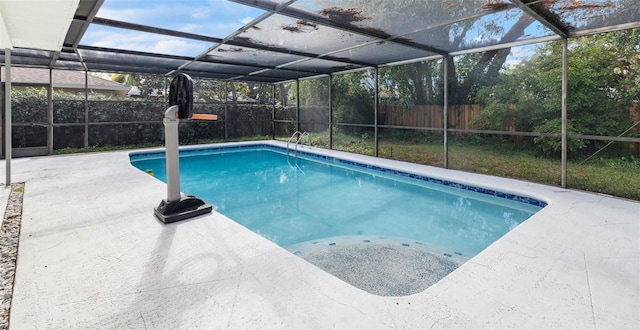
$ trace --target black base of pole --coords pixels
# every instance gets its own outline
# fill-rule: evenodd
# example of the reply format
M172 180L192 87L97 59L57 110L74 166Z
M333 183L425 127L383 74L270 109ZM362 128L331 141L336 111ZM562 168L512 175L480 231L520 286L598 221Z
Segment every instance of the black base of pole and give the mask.
M154 208L154 212L156 217L165 224L183 220L208 213L212 212L212 206L200 199L190 195L182 196L182 198L178 201L171 201L169 202L165 199L162 200L158 207Z

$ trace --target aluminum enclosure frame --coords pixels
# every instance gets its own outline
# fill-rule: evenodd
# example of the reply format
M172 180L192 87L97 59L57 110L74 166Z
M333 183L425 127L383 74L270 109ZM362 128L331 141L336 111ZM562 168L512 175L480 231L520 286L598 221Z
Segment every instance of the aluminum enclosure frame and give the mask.
M451 18L442 20L436 17L425 18L420 26L395 27L382 29L371 22L380 17L370 14L366 16L360 11L337 2L337 6L316 10L306 7L302 0L229 0L234 3L263 10L263 14L227 36L209 36L99 17L100 9L106 0L80 0L61 49L52 51L17 47L0 50L0 61L7 67L34 67L52 69L122 73L139 73L171 77L179 73L186 73L195 78L215 79L226 81L251 81L275 84L323 75L331 76L356 70L371 69L377 70L382 67L484 51L496 50L554 40L563 40L562 135L562 186L566 187L566 139L576 137L566 135L566 71L568 51L566 47L567 39L593 34L640 27L640 3L624 0L606 1L594 0L590 8L600 10L601 19L586 23L580 15L588 16L589 12L578 8L570 0L464 0L459 3L469 12L464 14L450 13ZM82 45L82 38L92 25L199 41L210 44L208 48L196 56L180 56ZM545 32L533 37L514 37L507 34L493 36L492 41L474 45L468 40L454 47L436 42L432 44L420 41L421 35L428 35L445 26L492 17L505 18L507 13L518 14L538 25ZM321 47L314 51L270 44L268 40L251 38L263 36L260 26L279 20L295 22L296 26L281 25L281 29L293 32L300 28L313 27L316 31L323 30L329 35L355 36L353 44L336 47ZM4 130L7 146L11 145L10 97L5 97L7 116ZM470 130L450 129L443 127L445 153L444 164L448 167L447 132L474 132ZM638 138L604 137L591 137L609 141L640 142ZM217 56L228 51L251 54L255 56L241 58ZM7 185L10 182L11 147L7 149ZM496 134L527 135L539 135L526 132L496 132ZM379 49L378 56L371 57L365 49ZM10 74L6 86L11 86ZM374 128L376 132L379 126L376 121ZM256 53L261 60L255 61Z

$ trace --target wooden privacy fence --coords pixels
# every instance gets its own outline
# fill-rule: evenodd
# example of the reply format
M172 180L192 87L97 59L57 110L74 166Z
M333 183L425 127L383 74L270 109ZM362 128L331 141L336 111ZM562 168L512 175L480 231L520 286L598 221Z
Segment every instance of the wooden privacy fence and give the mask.
M436 129L443 129L443 105L419 105L410 110L402 110L392 106L380 106L378 116L378 122L382 125L431 128ZM472 124L473 119L484 109L481 104L467 104L465 105L450 105L448 108L448 120L450 128L461 129L473 129ZM630 117L633 124L640 122L640 104L635 104L629 107ZM629 148L633 154L640 155L640 143L630 143ZM640 123L623 136L635 136L640 132ZM450 132L451 135L458 136L470 133L456 132ZM505 131L515 131L514 127L506 127Z
M384 125L434 128L439 129L443 128L443 105L420 105L411 110L400 110L393 106L380 106L378 122ZM448 118L449 126L458 129L472 129L471 122L482 110L482 106L478 104L468 104L466 105L456 105L448 107ZM464 133L458 132L453 132L454 135L461 135Z
M411 110L400 110L393 106L380 106L378 121L383 125L416 127L435 128L439 129L443 128L443 105L420 105ZM465 105L450 105L448 108L448 119L450 128L461 129L472 129L472 121L483 109L482 105L478 104L467 104ZM635 104L629 107L630 118L633 123L640 122L640 105ZM640 132L640 125L637 125L632 131ZM514 131L514 128L506 128L505 131ZM459 132L454 132L455 135L459 135L464 134Z

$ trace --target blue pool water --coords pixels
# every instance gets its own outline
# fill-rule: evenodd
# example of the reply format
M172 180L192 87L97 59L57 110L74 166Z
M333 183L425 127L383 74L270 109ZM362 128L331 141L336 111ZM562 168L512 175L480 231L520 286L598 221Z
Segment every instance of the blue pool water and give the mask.
M546 203L531 198L513 195L368 165L301 152L295 157L288 155L285 149L264 145L228 148L212 148L197 150L181 151L180 162L181 190L185 193L195 195L212 204L214 209L246 227L283 247L335 237L392 237L440 248L468 258L473 256L540 210ZM131 164L142 170L152 170L157 179L166 181L164 153L131 154Z

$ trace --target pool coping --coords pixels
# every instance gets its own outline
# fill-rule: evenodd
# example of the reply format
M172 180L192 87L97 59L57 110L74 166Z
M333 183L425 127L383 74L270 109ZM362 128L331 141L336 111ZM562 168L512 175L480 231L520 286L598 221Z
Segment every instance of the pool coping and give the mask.
M515 180L412 164L312 147L315 152L412 172L427 172L432 176L466 184L494 187L509 193L522 193L550 204L436 284L420 293L404 297L379 297L352 287L217 213L165 226L155 219L152 210L166 194L166 185L129 165L129 151L17 159L13 161L14 181L25 181L23 220L10 327L24 328L92 327L213 328L524 328L638 328L640 322L640 203L611 197ZM246 142L282 146L286 143L274 141Z

